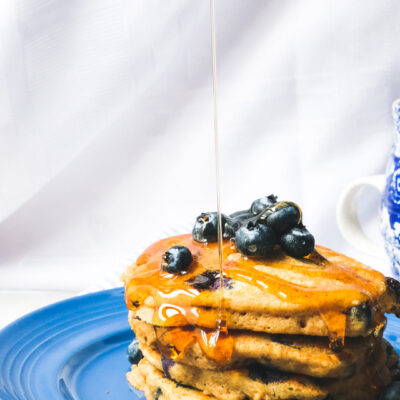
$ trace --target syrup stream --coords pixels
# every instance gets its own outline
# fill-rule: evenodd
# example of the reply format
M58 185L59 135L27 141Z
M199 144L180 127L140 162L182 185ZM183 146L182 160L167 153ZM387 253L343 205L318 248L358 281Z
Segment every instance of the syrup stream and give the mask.
M213 100L214 122L214 136L215 156L216 178L216 194L218 218L218 250L219 272L219 290L220 288L219 304L217 330L216 334L219 336L219 331L226 329L226 327L223 310L223 247L222 226L220 185L220 174L219 143L218 117L217 98L217 81L216 58L215 22L215 9L214 0L210 0L211 37L212 59L213 83Z

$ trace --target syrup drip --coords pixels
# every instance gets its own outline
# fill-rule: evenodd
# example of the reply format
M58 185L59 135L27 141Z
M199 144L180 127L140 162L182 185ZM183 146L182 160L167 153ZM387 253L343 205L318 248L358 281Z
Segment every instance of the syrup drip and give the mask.
M176 358L184 350L187 337L198 342L207 356L221 363L229 360L233 344L224 325L217 323L220 319L220 311L209 297L216 288L203 291L195 288L188 283L196 276L208 271L219 271L218 243L200 243L193 241L192 235L188 234L162 240L152 245L138 259L126 288L126 303L131 310L138 310L145 305L152 310L152 323L157 326L177 327L172 331L169 342L174 349ZM379 336L385 320L376 301L380 294L378 285L372 282L384 282L384 278L379 272L367 269L355 263L350 267L334 261L336 253L323 248L318 248L331 262L319 255L311 255L308 259L300 261L286 256L277 249L268 259L255 259L244 257L238 253L233 243L228 240L223 242L222 249L225 259L223 267L224 278L229 278L246 283L280 299L289 305L293 304L301 309L321 315L331 334L331 340L340 346L343 344L347 317L346 313L353 305L368 301L375 318L374 325ZM189 248L195 259L188 272L182 275L170 274L161 269L162 254L174 245L183 245ZM329 279L328 284L317 283L321 279ZM291 273L296 275L297 283L293 282ZM228 308L230 303L224 303Z
M186 327L184 328L176 328L165 332L161 335L159 335L156 327L156 333L158 341L159 351L170 359L178 360L183 357L184 351L197 340L205 356L219 364L223 364L227 362L231 359L233 348L233 339L228 333L220 329L209 329L198 327Z

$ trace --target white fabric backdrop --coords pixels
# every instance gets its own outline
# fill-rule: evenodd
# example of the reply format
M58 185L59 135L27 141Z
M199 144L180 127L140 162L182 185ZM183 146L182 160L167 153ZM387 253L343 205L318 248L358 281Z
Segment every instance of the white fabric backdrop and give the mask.
M209 0L1 0L0 5L0 289L28 289L81 290L122 269L150 242L171 232L187 232L199 211L215 209ZM345 245L335 224L335 204L346 182L358 176L383 172L392 141L391 102L400 95L400 54L397 47L400 34L400 1L362 0L216 0L219 102L222 168L222 207L226 213L247 207L253 199L272 192L302 205L307 225L320 243L348 253L386 269L385 262L368 258ZM373 224L379 198L372 194L363 201L363 219L372 226L371 235L378 236Z

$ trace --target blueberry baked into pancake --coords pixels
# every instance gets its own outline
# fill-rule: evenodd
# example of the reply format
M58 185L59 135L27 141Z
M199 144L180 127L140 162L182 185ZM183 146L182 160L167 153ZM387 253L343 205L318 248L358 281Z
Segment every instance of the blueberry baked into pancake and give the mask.
M213 399L236 400L261 399L314 400L378 400L400 399L400 371L397 353L382 337L386 322L385 313L400 315L400 284L355 260L321 246L316 246L312 235L303 224L301 209L294 203L280 201L271 195L255 201L248 210L221 216L223 240L218 244L218 213L202 213L196 219L192 233L164 239L150 246L123 275L130 324L136 335L127 352L133 367L126 377L134 387L144 391L147 399Z

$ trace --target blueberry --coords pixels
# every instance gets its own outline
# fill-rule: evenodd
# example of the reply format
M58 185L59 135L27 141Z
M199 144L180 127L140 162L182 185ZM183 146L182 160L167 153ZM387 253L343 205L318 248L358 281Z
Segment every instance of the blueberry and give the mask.
M194 226L192 232L193 239L198 242L216 242L218 239L218 212L210 212L208 213L201 213L197 218ZM221 218L223 234L225 225L227 218L224 214L221 214Z
M137 339L133 339L133 340L129 345L127 349L127 357L130 363L133 364L138 364L139 362L143 357L143 355L139 347L139 343Z
M162 357L161 361L163 370L165 374L168 379L171 379L171 377L169 373L170 368L174 366L175 364L174 360L173 360L162 355Z
M400 398L400 382L396 381L389 385L380 396L380 400L399 400Z
M266 216L266 224L272 228L277 233L283 233L296 226L301 220L301 213L299 207L293 203L284 202L280 202L271 209L271 213Z
M352 321L360 323L360 322L364 324L365 328L367 329L371 327L373 322L373 312L371 306L367 303L369 302L364 302L360 304L352 307L345 313L349 315L350 321Z
M392 381L400 381L400 368L395 368L391 370L392 377Z
M181 272L186 271L193 261L193 257L190 251L187 247L183 246L173 246L167 251L163 254L162 258L163 260L162 265L162 269L170 273L177 273Z
M254 201L251 206L251 211L254 215L258 214L263 211L268 207L269 207L273 205L277 202L277 196L276 196L272 194L271 195L260 198Z
M330 340L329 347L334 353L340 353L343 351L344 343L344 342L342 338L334 338Z
M246 255L255 256L260 256L265 255L268 251L272 250L276 243L276 239L275 234L273 230L267 226L261 225L250 225L246 227L242 227L236 232L235 239L236 246L238 251Z
M203 274L197 275L190 279L186 281L190 285L199 290L205 290L203 289L212 290L218 290L220 287L220 281L219 276L220 276L218 271L205 271ZM222 280L223 286L224 288L229 290L233 288L232 279L224 276Z
M283 251L288 255L295 258L301 258L311 253L314 249L315 241L313 235L304 227L301 226L292 228L289 232L283 234L280 239L279 243Z
M242 211L240 211L232 214L228 217L226 217L225 227L224 232L224 238L227 238L234 237L238 229L242 227L243 226L247 226L248 223L250 219L254 219L254 215L250 211L246 210Z
M186 281L189 284L195 288L201 290L205 289L209 289L213 286L216 281L219 281L219 272L217 271L205 271L205 272L199 275L197 275L190 279Z
M161 396L163 393L161 388L159 387L158 387L155 395L154 400L159 400Z
M386 277L386 282L388 287L389 286L396 296L399 302L400 302L400 282L395 279L390 277Z

